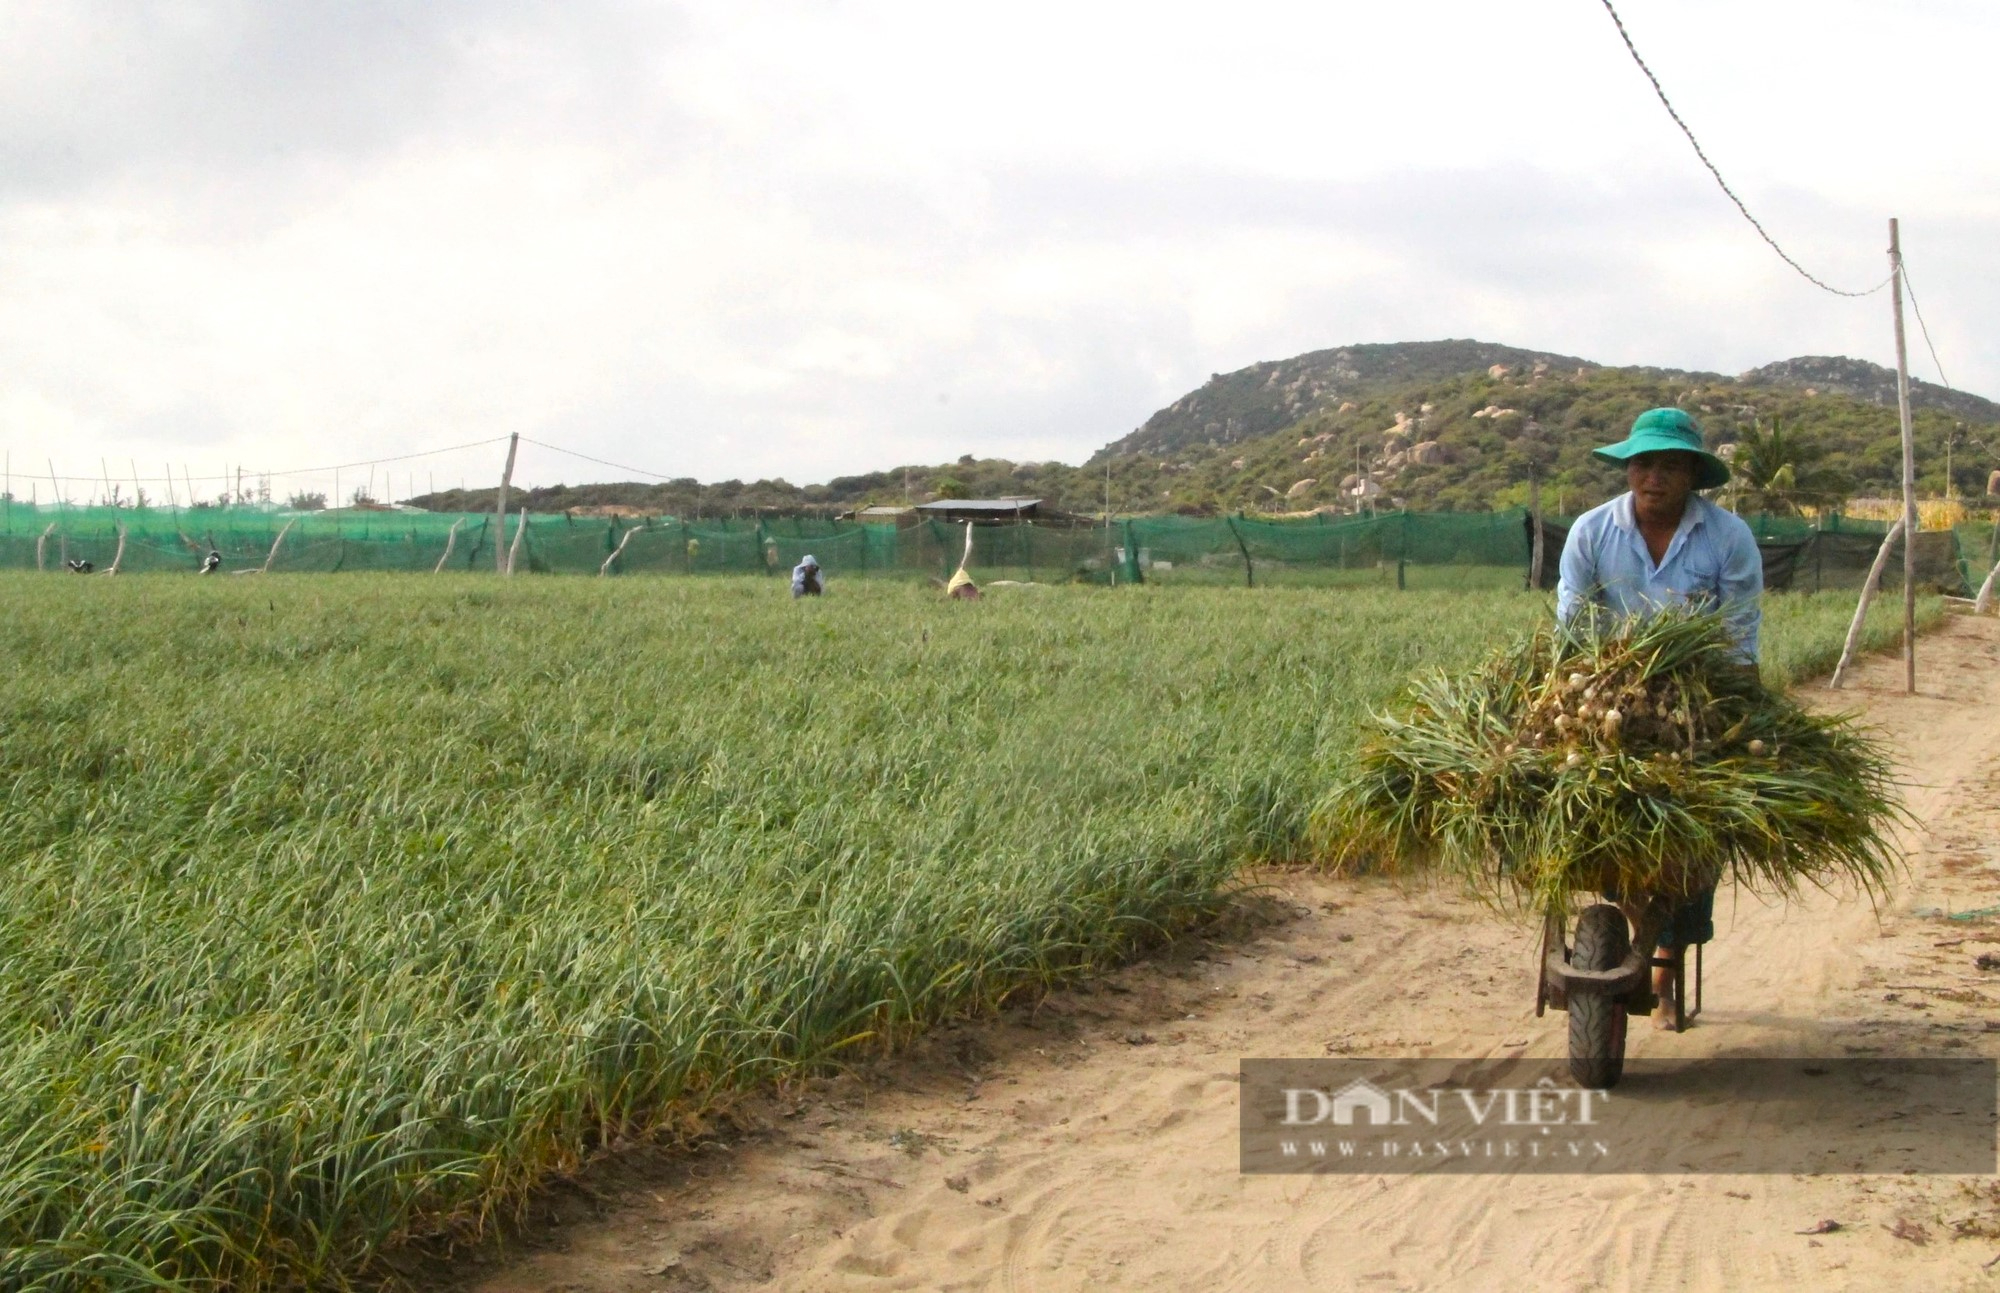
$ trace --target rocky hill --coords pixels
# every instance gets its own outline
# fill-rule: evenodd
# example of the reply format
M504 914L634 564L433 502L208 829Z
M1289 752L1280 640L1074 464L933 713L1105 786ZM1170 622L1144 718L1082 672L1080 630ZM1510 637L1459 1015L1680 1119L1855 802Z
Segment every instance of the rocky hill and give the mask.
M1091 463L1122 454L1172 455L1196 447L1223 447L1268 434L1321 411L1409 384L1487 370L1493 366L1528 367L1538 363L1571 370L1587 362L1572 357L1471 340L1354 345L1305 353L1285 360L1263 362L1225 374L1214 374L1207 383L1153 414L1142 426L1092 455Z
M1122 454L1174 455L1196 447L1219 448L1261 437L1324 411L1408 385L1487 371L1493 367L1567 369L1599 367L1588 359L1471 340L1350 345L1256 364L1211 379L1148 418L1138 429L1098 450L1091 463ZM1755 368L1733 379L1740 385L1799 388L1846 396L1891 408L1896 404L1895 371L1869 362L1841 357L1803 356ZM2000 403L1913 378L1912 407L1942 410L1969 422L2000 423ZM1727 381L1717 373L1633 366L1625 371L1666 379Z
M1575 357L1474 341L1456 340L1331 348L1218 375L1078 466L962 457L951 463L899 466L802 486L779 480L554 486L529 492L521 501L538 510L620 507L692 517L755 513L837 512L872 503L920 502L935 497L1037 497L1049 508L1080 513L1343 511L1366 505L1475 511L1526 503L1531 474L1541 480L1550 508L1574 512L1622 489L1619 472L1590 458L1591 447L1621 438L1634 415L1648 407L1677 404L1693 413L1718 449L1776 424L1854 495L1895 494L1901 467L1893 372L1860 360L1803 356L1732 376L1649 367L1604 368ZM1962 498L1981 499L2000 464L2000 404L1921 381L1913 385L1920 492L1944 494L1946 445L1952 445L1953 487ZM491 490L435 494L409 501L439 510L491 510Z
M1867 361L1835 356L1804 356L1777 362L1741 374L1736 380L1743 385L1796 387L1843 395L1894 408L1896 403L1896 371ZM1938 409L1968 422L2000 423L2000 402L1912 378L1912 408Z
M1225 446L1196 446L1169 456L1126 455L1152 464L1159 484L1155 506L1279 511L1350 510L1358 504L1431 510L1481 510L1527 502L1531 475L1543 481L1551 508L1570 512L1594 504L1623 488L1620 472L1591 458L1592 448L1622 438L1635 415L1648 407L1679 406L1695 415L1711 447L1723 452L1777 427L1837 497L1894 493L1900 469L1900 431L1895 406L1817 387L1648 368L1605 368L1540 361L1405 385L1310 414L1274 433ZM1943 494L1946 441L1954 439L1953 486L1963 497L1983 496L2000 435L1959 433L1955 412L1918 399L1915 420L1920 491Z

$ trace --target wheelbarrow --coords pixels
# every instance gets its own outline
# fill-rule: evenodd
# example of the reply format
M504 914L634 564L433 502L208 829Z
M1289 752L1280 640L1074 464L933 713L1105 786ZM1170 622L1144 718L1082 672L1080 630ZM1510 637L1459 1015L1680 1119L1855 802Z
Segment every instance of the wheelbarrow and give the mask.
M1621 907L1603 902L1584 908L1578 919L1573 943L1566 938L1562 920L1553 912L1545 919L1541 950L1536 1017L1552 1006L1569 1014L1569 1063L1572 1076L1582 1087L1602 1089L1615 1085L1622 1075L1628 1016L1650 1015L1662 1005L1652 986L1654 968L1673 970L1673 1028L1679 1033L1700 1013L1702 1001L1702 942L1693 943L1693 1007L1689 1009L1687 949L1674 958L1653 955L1659 935L1672 918L1676 900L1657 895L1647 899L1636 927L1636 938Z

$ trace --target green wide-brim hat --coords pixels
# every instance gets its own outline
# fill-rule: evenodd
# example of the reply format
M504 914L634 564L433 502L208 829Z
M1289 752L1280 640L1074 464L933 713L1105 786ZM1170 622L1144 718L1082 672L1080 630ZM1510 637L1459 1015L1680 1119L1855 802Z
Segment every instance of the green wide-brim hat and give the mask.
M1730 479L1731 471L1726 462L1704 448L1699 428L1691 416L1678 408L1653 408L1636 418L1626 441L1593 450L1593 457L1621 465L1629 458L1649 452L1680 451L1693 454L1698 460L1694 489L1718 488Z

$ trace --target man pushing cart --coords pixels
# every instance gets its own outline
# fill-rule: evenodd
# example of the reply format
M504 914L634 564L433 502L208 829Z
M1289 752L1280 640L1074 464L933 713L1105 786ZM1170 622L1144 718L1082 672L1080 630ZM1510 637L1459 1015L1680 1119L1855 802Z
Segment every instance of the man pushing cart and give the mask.
M1728 464L1705 448L1695 420L1678 408L1654 408L1639 415L1625 441L1593 451L1596 458L1625 466L1628 491L1579 517L1570 529L1561 557L1557 604L1558 619L1574 624L1590 607L1614 620L1685 606L1721 613L1744 667L1756 670L1761 622L1762 561L1754 536L1743 519L1703 498L1697 491L1718 488L1731 478ZM1677 901L1659 929L1653 958L1655 997L1674 1008L1655 1015L1655 1026L1684 1028L1690 1015L1685 997L1684 948L1701 946L1713 937L1714 886ZM1641 896L1623 897L1614 889L1604 895L1624 908L1636 942L1647 906Z

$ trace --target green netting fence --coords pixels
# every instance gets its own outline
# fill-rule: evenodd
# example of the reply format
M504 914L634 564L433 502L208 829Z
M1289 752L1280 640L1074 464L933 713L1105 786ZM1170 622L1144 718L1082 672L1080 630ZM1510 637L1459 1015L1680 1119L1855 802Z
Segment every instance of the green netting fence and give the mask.
M1526 585L1533 529L1525 510L1490 513L1407 513L1299 519L1136 517L1095 525L1013 523L975 526L971 566L984 581L1341 586L1385 585L1403 588L1520 588ZM520 521L510 517L503 537L493 516L390 511L293 513L258 508L136 509L42 507L9 502L0 513L0 567L61 571L74 562L131 572L196 571L210 551L220 552L225 573L268 568L278 572L497 570L496 547L511 547ZM946 580L964 554L965 526L932 520L898 526L804 517L715 519L529 515L516 571L594 575L609 561L611 575L785 574L810 553L830 578L858 576ZM1771 588L1820 589L1858 586L1887 527L1883 523L1753 516ZM1927 585L1962 594L1991 566L1992 527L1968 526L1918 536L1919 576ZM1552 585L1567 521L1550 517L1545 524L1544 583ZM1901 562L1891 562L1889 584L1899 585Z

